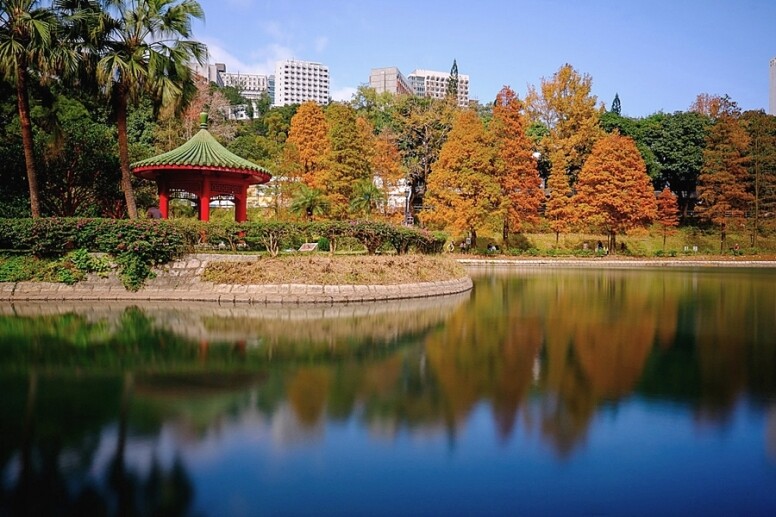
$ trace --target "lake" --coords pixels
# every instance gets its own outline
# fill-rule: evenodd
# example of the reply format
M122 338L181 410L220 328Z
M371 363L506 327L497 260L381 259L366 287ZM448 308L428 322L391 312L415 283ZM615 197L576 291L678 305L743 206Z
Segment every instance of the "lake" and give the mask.
M473 268L474 288L471 293L431 299L326 307L238 306L156 304L16 303L0 308L0 515L356 515L589 515L776 515L776 269L713 269L611 270L526 268Z

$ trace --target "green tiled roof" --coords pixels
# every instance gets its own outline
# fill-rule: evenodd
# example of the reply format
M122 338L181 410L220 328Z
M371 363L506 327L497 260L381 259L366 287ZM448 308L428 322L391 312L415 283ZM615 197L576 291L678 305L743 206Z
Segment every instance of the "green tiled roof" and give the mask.
M226 168L241 171L248 171L269 174L268 170L236 155L225 148L203 127L200 131L184 144L170 151L132 164L132 169L155 167L164 168L164 166L181 166Z

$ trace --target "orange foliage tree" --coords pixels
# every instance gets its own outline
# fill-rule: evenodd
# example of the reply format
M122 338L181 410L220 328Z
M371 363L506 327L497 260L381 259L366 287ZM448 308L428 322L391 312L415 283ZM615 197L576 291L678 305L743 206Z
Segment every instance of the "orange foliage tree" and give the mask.
M594 227L604 230L608 236L610 251L616 252L616 235L633 228L649 224L657 216L657 205L652 185L646 171L646 165L634 141L617 133L612 133L602 138L595 144L589 157L580 171L577 183L577 193L574 200L581 219Z
M291 119L284 157L284 169L289 172L289 180L300 180L312 188L321 188L321 176L324 158L328 149L328 128L323 109L313 101L302 103L296 113Z
M678 226L679 222L679 212L677 196L672 193L670 189L666 186L657 197L657 223L662 227L663 245L663 249L665 249L666 237L675 233L674 228Z
M603 133L599 124L600 116L604 111L603 105L597 105L597 96L591 95L592 79L588 74L581 75L569 64L564 64L550 79L542 78L539 91L531 85L526 98L528 112L533 122L538 123L547 128L548 133L539 141L539 149L543 156L550 159L551 169L547 182L549 196L544 213L556 234L556 244L560 233L568 231L575 218L575 213L570 205L571 190L583 165L593 146Z
M708 134L703 155L703 164L698 180L696 213L703 219L719 227L720 231L720 251L724 250L726 244L727 226L729 219L742 219L754 196L749 192L748 157L749 137L746 131L738 122L740 111L736 104L727 97L718 99L717 115Z
M468 231L471 235L472 246L476 246L477 230L482 227L500 221L504 215L501 206L501 189L495 172L495 154L490 138L477 114L470 109L457 113L451 130L428 179L427 208L425 219L429 225L461 232Z
M535 222L538 218L539 207L544 198L544 193L541 188L541 179L538 173L537 160L533 157L532 142L526 135L527 122L524 112L524 106L511 88L506 86L498 93L493 110L493 118L490 126L496 144L497 154L496 170L502 191L502 207L504 211L503 238L506 247L510 231L520 231L524 222Z

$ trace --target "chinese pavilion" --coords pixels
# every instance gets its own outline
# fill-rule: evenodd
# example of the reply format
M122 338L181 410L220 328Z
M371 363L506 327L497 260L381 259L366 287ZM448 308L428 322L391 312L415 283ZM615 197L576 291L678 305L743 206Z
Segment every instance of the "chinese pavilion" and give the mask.
M207 116L204 112L200 117L200 131L189 140L178 148L151 158L132 164L133 173L139 177L157 182L160 201L159 208L163 218L167 219L169 212L169 200L176 197L183 198L194 196L199 207L199 220L209 221L210 202L217 199L233 201L235 208L235 221L240 222L247 221L247 190L250 185L266 183L272 177L268 170L232 153L222 146L207 130Z

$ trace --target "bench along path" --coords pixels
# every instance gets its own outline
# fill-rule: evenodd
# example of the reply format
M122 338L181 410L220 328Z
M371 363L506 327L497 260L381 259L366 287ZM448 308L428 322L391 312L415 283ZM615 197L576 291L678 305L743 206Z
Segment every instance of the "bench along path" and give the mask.
M218 254L197 254L186 256L157 270L156 278L146 281L145 286L136 292L128 291L114 273L107 278L90 275L87 280L73 285L43 282L32 282L0 283L0 301L116 300L161 301L202 301L223 303L274 304L324 304L377 301L429 297L465 292L472 288L472 281L468 277L454 280L393 285L330 285L284 284L272 285L218 284L202 281L201 276L207 264L212 261L224 261L247 262L259 260L257 256L222 255Z

